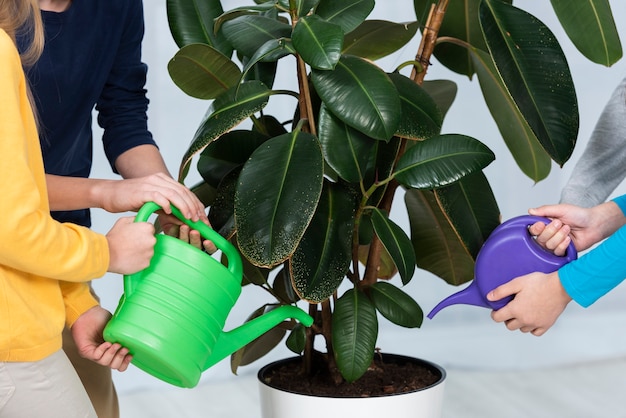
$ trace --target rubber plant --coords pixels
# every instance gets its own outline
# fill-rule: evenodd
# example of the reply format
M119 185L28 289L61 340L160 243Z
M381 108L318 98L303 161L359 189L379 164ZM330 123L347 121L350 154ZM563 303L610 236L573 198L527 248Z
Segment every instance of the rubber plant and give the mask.
M452 80L428 80L428 67L433 56L450 70L478 80L484 100L520 170L536 182L548 176L552 160L562 167L573 151L579 123L576 93L566 58L553 32L538 18L505 0L400 0L392 3L414 21L398 22L368 19L376 0L257 0L227 11L219 0L167 0L168 19L172 35L180 49L167 65L172 79L186 94L208 101L208 109L182 159L178 180L184 183L195 157L202 182L192 187L207 205L212 226L238 246L246 266L243 285L261 286L272 298L251 314L251 318L281 304L307 303L316 324L307 329L286 323L231 356L232 371L268 353L288 332L287 347L302 355L308 368L314 355L323 355L336 381L356 381L370 365L376 348L379 315L402 327L420 327L423 316L420 306L401 288L409 283L418 267L456 286L473 278L474 259L485 239L500 222L499 208L483 169L495 159L494 153L479 140L460 133L442 133L443 120L458 90ZM610 67L623 53L608 0L551 0L553 8L570 39L589 60ZM415 40L416 52L396 68L381 68L376 62ZM410 224L404 227L389 217L396 193L402 196ZM325 353L316 352L315 338L322 338Z

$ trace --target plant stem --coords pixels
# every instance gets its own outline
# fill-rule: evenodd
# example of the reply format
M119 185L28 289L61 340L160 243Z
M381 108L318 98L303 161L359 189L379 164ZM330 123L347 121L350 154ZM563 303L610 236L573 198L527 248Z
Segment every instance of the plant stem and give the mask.
M304 60L296 53L297 76L299 89L299 99L300 118L308 120L308 127L303 130L316 136L316 124L311 101L311 96L308 82L307 69ZM295 28L299 18L295 2L296 1L290 0L290 15L292 24L292 28Z
M421 70L415 65L411 74L411 79L421 85L423 81L430 64L430 58L434 50L438 36L439 30L443 21L449 0L439 0L436 5L432 5L428 18L423 30L422 37L416 56L416 60L421 63L423 67Z

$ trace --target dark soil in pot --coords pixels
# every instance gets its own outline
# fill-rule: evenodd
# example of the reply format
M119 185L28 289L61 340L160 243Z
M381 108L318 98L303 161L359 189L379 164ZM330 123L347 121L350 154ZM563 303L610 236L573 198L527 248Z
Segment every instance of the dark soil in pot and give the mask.
M315 396L336 397L366 397L383 396L418 391L434 385L445 378L445 371L435 364L411 357L389 354L376 354L372 365L360 379L352 383L344 382L338 385L333 382L327 374L325 364L314 368L319 371L310 376L303 375L301 357L295 357L279 361L263 367L258 374L259 380L272 387L289 392Z

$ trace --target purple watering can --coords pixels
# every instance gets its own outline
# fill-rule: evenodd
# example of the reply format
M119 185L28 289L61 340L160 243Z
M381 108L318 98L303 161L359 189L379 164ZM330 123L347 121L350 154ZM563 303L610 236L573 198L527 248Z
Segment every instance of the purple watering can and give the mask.
M448 297L439 303L427 316L431 320L441 309L454 304L467 304L498 310L512 300L512 296L495 301L488 301L486 295L492 290L516 277L535 272L549 273L557 270L562 266L577 258L577 252L572 242L568 247L564 256L557 256L545 249L537 243L528 231L529 226L539 221L549 223L550 219L527 215L513 218L499 225L491 234L483 245L476 259L474 274L474 279L468 287Z

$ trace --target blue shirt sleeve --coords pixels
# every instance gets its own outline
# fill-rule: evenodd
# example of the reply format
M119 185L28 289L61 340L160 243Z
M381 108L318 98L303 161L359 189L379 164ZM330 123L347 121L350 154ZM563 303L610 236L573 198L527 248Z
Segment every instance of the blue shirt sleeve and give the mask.
M559 269L559 278L565 290L573 300L585 308L589 306L620 284L626 277L626 226L623 226L599 245L577 259L567 264ZM623 212L626 207L626 194L613 200Z
M624 195L622 195L611 200L616 203L620 209L621 209L622 213L626 215L626 194Z
M142 3L139 1L129 2L128 14L113 64L99 99L95 107L98 112L98 123L104 129L103 140L104 150L113 171L117 172L114 161L124 152L137 146L147 144L156 145L147 126L147 115L148 101L145 88L147 67L141 60L141 48L144 32L144 21Z

